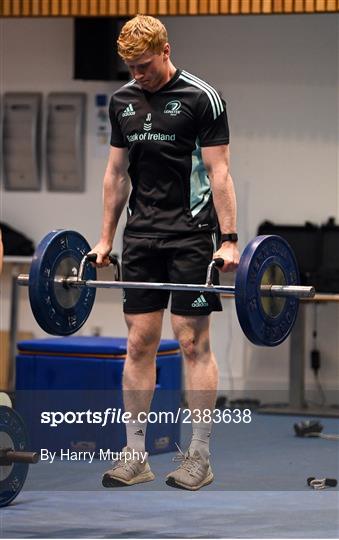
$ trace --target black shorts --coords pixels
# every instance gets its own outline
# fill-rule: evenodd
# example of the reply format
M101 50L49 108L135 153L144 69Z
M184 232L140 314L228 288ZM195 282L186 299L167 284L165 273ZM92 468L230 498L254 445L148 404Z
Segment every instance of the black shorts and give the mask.
M124 281L187 283L205 284L207 268L216 249L214 240L215 235L207 232L170 238L151 238L137 237L125 234L124 236L122 262L122 276ZM221 301L218 294L205 292L183 291L172 291L171 313L181 315L208 315L213 311L222 311ZM124 289L123 298L123 307L124 313L148 313L166 308L171 292L164 290L136 289ZM213 271L213 284L219 284L218 270Z

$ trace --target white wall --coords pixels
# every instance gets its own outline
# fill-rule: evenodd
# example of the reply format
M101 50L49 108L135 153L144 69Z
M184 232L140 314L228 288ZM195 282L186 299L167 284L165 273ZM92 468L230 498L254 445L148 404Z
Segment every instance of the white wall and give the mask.
M329 15L163 18L169 32L174 63L208 80L221 91L227 102L231 130L232 172L236 185L239 208L239 229L242 247L254 235L260 222L267 219L280 223L302 223L307 220L321 223L331 216L339 217L338 138L338 114L339 104L338 81L339 15ZM0 21L1 35L1 91L40 91L46 96L49 91L85 91L88 96L86 151L86 191L82 194L49 193L45 187L38 193L19 193L1 192L1 220L24 231L36 241L52 228L76 228L93 244L98 238L101 220L101 182L106 160L96 142L94 96L98 93L111 93L119 84L113 83L72 81L72 19L9 19ZM288 342L273 350L257 348L247 343L237 324L233 302L224 300L225 313L213 317L213 340L221 368L221 387L226 388L231 370L236 386L286 387L288 376ZM337 386L339 359L338 324L338 307L329 304L319 307L318 345L322 354L323 365L321 375L327 388ZM89 322L82 331L89 334L98 325L104 334L124 335L125 330L121 314L120 292L98 291L98 299ZM41 332L32 320L26 299L26 291L21 291L20 328L33 329L39 337ZM3 303L1 328L8 327L8 273L3 282ZM163 337L172 336L167 314ZM310 306L308 318L311 325L312 310ZM310 330L307 347L311 347ZM120 232L117 244L120 248Z

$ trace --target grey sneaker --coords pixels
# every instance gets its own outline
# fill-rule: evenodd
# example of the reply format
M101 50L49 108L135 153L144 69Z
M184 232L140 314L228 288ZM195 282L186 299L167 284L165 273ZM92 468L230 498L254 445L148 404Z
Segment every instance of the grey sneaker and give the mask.
M210 484L214 478L210 465L209 460L202 457L198 450L195 450L192 455L189 450L184 454L178 446L179 453L172 461L181 461L181 463L175 471L167 475L166 484L172 487L180 488L190 490L197 490L206 485Z
M152 481L155 477L151 470L147 460L143 462L139 460L130 458L129 460L122 459L116 462L113 468L105 472L102 479L102 485L105 487L116 487L126 485L131 485L144 482ZM133 452L133 450L128 447L124 447L121 452Z

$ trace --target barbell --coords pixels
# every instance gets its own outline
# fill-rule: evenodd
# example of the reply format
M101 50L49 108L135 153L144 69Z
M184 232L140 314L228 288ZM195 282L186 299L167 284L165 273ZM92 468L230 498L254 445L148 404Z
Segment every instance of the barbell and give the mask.
M31 452L27 451L28 445L27 433L23 421L18 413L8 406L0 405L0 507L6 506L12 502L22 489L28 472L29 464L33 464L39 462L39 454L35 452Z
M125 289L129 288L185 291L210 292L235 296L236 310L240 325L248 339L256 345L275 346L283 342L291 331L297 316L299 297L313 297L315 293L314 287L299 286L299 272L295 256L290 246L283 238L274 235L258 236L248 244L242 254L236 275L235 286L212 285L212 273L215 268L223 265L223 259L213 260L207 269L206 284L138 282L115 281L100 281L96 279L96 269L89 263L95 259L95 254L88 255L90 246L82 235L73 230L54 230L46 235L38 245L33 258L29 274L21 274L17 277L19 285L29 286L29 297L32 310L36 320L43 330L54 335L70 335L79 330L88 318L94 303L96 288ZM117 262L113 257L111 261L117 266Z

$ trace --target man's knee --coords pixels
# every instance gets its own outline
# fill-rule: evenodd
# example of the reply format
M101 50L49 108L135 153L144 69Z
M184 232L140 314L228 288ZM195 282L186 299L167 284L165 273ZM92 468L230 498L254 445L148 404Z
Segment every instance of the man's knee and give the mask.
M127 353L130 358L135 361L140 360L147 358L153 359L157 351L158 346L159 342L158 336L152 333L148 334L141 332L134 332L128 336L128 340Z
M200 328L180 326L176 328L175 333L180 345L181 350L185 360L192 363L195 363L199 361L205 361L210 353L210 345L209 332L205 328L202 332Z
M126 315L125 316L128 328L128 340L127 349L128 357L135 361L149 358L153 359L155 356L159 345L161 334L162 320L163 312L160 311L148 314Z
M206 359L210 354L209 319L207 318L187 318L176 316L172 316L172 324L176 339L178 340L185 360L194 363Z
M179 337L179 341L182 352L184 357L186 361L193 363L200 361L204 361L209 356L210 352L210 345L209 338L205 336L203 337L189 336L185 336Z

